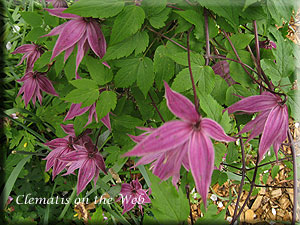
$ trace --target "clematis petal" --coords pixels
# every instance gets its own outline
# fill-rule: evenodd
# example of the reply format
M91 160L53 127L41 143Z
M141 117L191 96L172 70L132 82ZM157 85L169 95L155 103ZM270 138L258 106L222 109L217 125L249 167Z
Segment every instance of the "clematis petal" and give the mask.
M191 122L196 122L199 120L200 116L197 112L195 108L195 106L189 99L182 95L170 89L170 88L166 82L164 80L165 90L165 94L167 101L168 108L169 108L172 113L183 120Z
M83 191L88 184L93 178L95 175L96 170L96 166L94 161L93 159L89 159L84 162L79 170L77 188L77 195Z
M216 140L221 141L229 142L237 140L234 138L230 137L226 135L222 127L216 122L210 119L206 118L205 118L201 120L200 126L201 128L199 129L203 129L208 135L209 136Z
M39 85L40 89L47 93L51 94L55 96L59 96L58 95L53 86L50 80L46 77L41 75L37 79L37 81Z
M76 65L75 74L77 74L78 69L81 62L85 54L84 47L84 45L87 40L87 36L85 34L80 40L79 38L78 45L78 49L76 59ZM78 79L77 76L76 79Z
M25 81L23 85L24 85L24 94L23 96L25 105L26 107L33 96L35 92L37 87L37 83L35 79L29 79Z
M71 104L70 108L65 118L64 117L64 121L72 119L77 116L79 116L83 114L88 111L90 107L89 106L85 107L82 107L81 109L81 103L77 104L73 104L75 103Z
M145 155L151 153L155 153L159 152L166 151L182 144L187 140L192 132L191 124L181 121L171 121L164 124L164 125L157 129L143 140L130 151L124 154L124 156L140 156Z
M214 167L214 149L211 140L205 135L201 132L194 132L190 140L188 155L189 159L189 164L191 168L191 171L195 181L197 191L198 191L202 198L203 202L206 208L207 202L207 197Z
M64 10L65 12L66 8L56 8L52 9L44 9L49 12L50 15L55 16L60 18L69 19L76 19L81 18L80 16L73 14L67 13L63 13Z
M74 129L73 124L68 124L66 125L62 124L60 125L64 132L72 136L75 136L75 132Z
M98 57L103 58L104 55L106 51L106 42L103 34L100 28L98 23L96 21L92 21L88 24L87 29L87 36L89 44L91 48Z
M72 20L67 22L64 28L61 32L59 36L53 49L51 60L52 60L63 51L69 48L74 45L81 39L85 32L86 28L86 23L82 20Z
M270 147L274 142L277 142L279 136L280 138L282 134L281 132L283 131L281 130L284 126L284 130L286 134L286 124L285 120L287 119L286 116L286 108L279 105L278 106L272 109L267 119L261 139L259 147L259 163L263 158L263 157Z
M74 45L69 48L65 50L64 61L65 64L67 60L72 53L75 47L75 45Z
M229 114L233 113L237 111L241 111L249 113L252 113L261 111L268 110L274 107L278 104L278 99L276 96L272 95L256 95L258 96L253 96L247 97L239 101L227 108Z
M111 132L111 125L110 121L109 112L106 116L101 119L101 121Z
M50 31L51 32L47 34L40 37L40 38L45 37L53 36L58 35L60 34L66 25L68 23L63 23L65 24L62 24L54 28Z

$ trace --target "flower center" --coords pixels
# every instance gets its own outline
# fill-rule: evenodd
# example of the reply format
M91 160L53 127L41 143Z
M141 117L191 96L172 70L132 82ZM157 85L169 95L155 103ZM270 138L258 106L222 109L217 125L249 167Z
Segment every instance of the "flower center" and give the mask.
M92 17L83 17L83 19L84 21L89 23L90 21L91 23Z
M193 130L198 131L202 128L200 126L201 120L200 120L196 122L197 123L193 125Z
M94 158L95 152L91 153L88 153L88 158Z

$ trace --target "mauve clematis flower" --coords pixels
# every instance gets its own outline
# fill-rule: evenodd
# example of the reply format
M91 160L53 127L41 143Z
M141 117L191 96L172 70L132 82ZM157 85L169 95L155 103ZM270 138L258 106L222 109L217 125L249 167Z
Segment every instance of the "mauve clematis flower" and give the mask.
M147 193L150 190L146 190L142 189L142 186L138 180L138 179L132 181L128 184L129 183L123 183L121 189L120 193L121 197L116 201L118 201L122 199L123 209L122 215L127 212L131 210L137 203L140 210L143 215L142 206L143 204L147 203L151 203L151 201Z
M31 71L33 68L36 61L44 52L42 46L37 45L33 43L34 44L25 44L19 47L14 51L10 54L18 54L16 53L24 54L21 60L17 65L17 66L21 65L24 60L27 59L26 72Z
M261 48L270 49L275 48L276 50L277 45L276 47L276 43L270 40L266 40L264 41L259 41L259 47Z
M71 104L71 106L65 118L64 117L64 121L67 120L73 119L74 117L79 116L83 114L88 111L89 111L88 121L85 126L86 126L92 122L94 116L97 123L98 121L98 119L96 111L96 103L95 103L90 106L80 108L82 103L78 103L80 104ZM101 119L101 121L110 131L111 129L111 125L110 123L109 112L106 116Z
M233 113L237 111L243 111L241 112L252 113L259 112L255 119L246 124L239 134L247 132L252 130L247 142L251 140L258 135L262 134L259 147L259 163L263 158L263 157L272 144L277 158L279 148L281 143L285 141L287 137L288 125L288 113L287 106L283 104L281 98L271 93L267 92L263 92L262 95L252 96L245 98L234 104L226 109L229 113Z
M67 8L68 6L67 2L64 0L46 0L47 2L51 2L53 7L56 8Z
M67 125L61 125L62 129L68 134L66 137L62 138L57 138L48 142L47 142L43 144L47 146L52 150L44 160L47 160L46 167L45 171L47 171L51 168L53 168L52 173L52 180L65 168L66 168L68 163L60 161L58 158L70 152L75 150L73 146L75 144L82 145L89 142L92 143L91 137L87 136L88 132L85 133L82 137L78 138L76 137L75 132L73 126L73 124L69 124Z
M157 171L157 173L172 173L173 175L177 173L177 168L180 168L181 164L185 164L186 159L186 169L190 169L194 178L197 190L202 197L203 202L206 205L207 196L214 166L214 149L210 137L220 141L230 142L236 140L226 135L222 127L216 122L210 119L201 117L197 112L193 103L183 95L171 90L167 83L165 81L166 97L168 107L172 113L182 120L168 121L162 126L156 129L149 135L138 143L132 150L124 154L124 156L152 156L157 158L157 154L165 152L166 156L159 160L155 164L158 169L164 171ZM159 165L160 164L167 164L167 166ZM171 157L171 161L168 157Z
M213 71L214 69L215 74L219 75L225 80L229 87L230 86L234 84L238 84L232 78L229 73L229 63L225 60L221 60L223 61L220 61L214 65L212 67Z
M96 19L91 18L87 18L81 17L75 14L63 13L64 8L56 8L54 9L46 9L51 15L71 20L60 25L52 30L49 34L42 36L43 37L50 36L59 35L53 50L51 60L53 60L56 56L65 51L65 55L64 60L66 61L73 51L77 43L77 46L76 69L75 71L76 75L76 79L80 78L78 74L78 69L79 65L87 51L91 48L96 55L102 59L106 52L106 41L99 24ZM108 64L104 62L103 64L109 67Z
M22 99L24 99L25 105L26 107L31 99L32 99L33 104L35 105L36 99L37 97L41 105L42 103L42 93L41 91L51 94L55 96L58 96L50 80L46 77L46 73L28 71L21 79L17 80L19 82L23 82L23 86L20 89L18 96L23 93L24 93Z
M99 176L100 169L106 174L107 174L104 160L101 154L99 153L97 148L90 142L86 142L88 143L84 143L84 146L73 144L75 150L63 155L58 159L64 162L70 163L66 175L73 173L77 169L79 169L77 188L77 195L82 192L90 181L94 178L95 186Z

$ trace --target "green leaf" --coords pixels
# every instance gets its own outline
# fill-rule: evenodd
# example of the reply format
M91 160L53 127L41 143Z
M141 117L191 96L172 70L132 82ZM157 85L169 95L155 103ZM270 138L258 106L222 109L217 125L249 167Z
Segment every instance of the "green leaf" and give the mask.
M40 27L43 23L43 21L42 16L35 12L21 12L21 14L23 18L27 23L33 27Z
M146 98L148 92L150 88L153 85L154 79L153 63L151 59L147 57L140 59L140 61L137 71L137 85L140 89Z
M198 83L199 88L202 88L198 90L201 90L208 94L212 92L213 88L214 88L215 76L214 72L211 67L207 66L192 66L192 71L195 84L196 83ZM185 68L177 74L172 85L172 89L179 92L183 92L191 89L192 88L192 84L190 79L190 75L189 68Z
M218 144L214 144L215 156L215 160L214 164L218 169L220 165L221 161L222 162L224 155L225 157L226 151L227 150L225 145L220 143L216 143Z
M213 170L213 172L211 180L211 185L210 183L211 186L215 185L218 181L219 176L221 172L217 169Z
M71 81L70 82L72 85L79 89L97 89L98 87L96 83L95 82L95 81L87 79L83 78L85 79L79 79Z
M4 210L4 207L10 194L15 183L21 171L26 163L31 157L32 156L27 156L27 157L22 159L16 166L13 170L6 182L1 194L1 196L0 196L2 200L0 208L2 210Z
M85 128L85 126L88 120L88 118L85 112L84 114L80 116L76 116L74 121L74 125L75 135L77 136L81 133L82 133Z
M154 198L152 201L152 211L156 219L161 223L168 223L179 224L186 220L189 214L189 206L188 201L185 195L180 188L177 192L176 188L169 182L163 181L163 182L157 177L152 174L153 173L148 172L149 177L151 182L152 195Z
M279 165L275 165L272 169L271 171L271 175L274 180L275 178L278 173L280 169Z
M226 94L226 105L231 105L240 100L242 100L238 97L234 95L239 95L244 97L248 97L255 94L256 93L252 93L246 88L241 85L237 84L234 84L227 89Z
M151 25L152 26L157 29L161 28L161 27L165 26L165 21L169 18L168 16L171 11L171 9L170 8L166 8L158 14L156 14L150 17L149 20L149 21Z
M149 37L147 31L142 31L144 32L139 32L128 38L119 43L116 44L108 47L107 51L104 57L104 60L118 59L124 57L126 57L133 53L134 50L136 55L145 51L149 43Z
M111 81L113 77L112 71L106 67L98 60L92 57L88 56L86 59L86 65L90 74L91 78L99 85L103 85Z
M238 160L238 151L234 143L229 143L228 148L228 152L226 156L226 162L229 163L229 164L234 162Z
M199 95L200 105L201 109L207 114L207 118L208 117L216 121L216 122L220 122L222 118L222 111L223 109L212 96L207 94L202 91L200 91L197 89ZM199 87L200 90L203 87Z
M124 7L123 11L118 15L114 22L112 29L111 37L110 42L111 45L115 44L127 38L138 31L143 23L145 18L145 14L142 8L134 5L130 5L125 7Z
M59 75L62 70L64 66L64 56L61 54L59 55L55 58L55 66L54 64L55 68L55 71L57 76Z
M148 18L154 15L158 14L164 10L166 8L167 0L143 0L141 4L141 5L145 12Z
M50 59L52 54L52 52L48 51L41 55L41 57L37 59L37 60L34 64L34 70L40 71L41 73L41 69L46 66L46 65L50 63Z
M174 73L174 63L170 58L166 56L166 47L162 45L161 45L156 48L156 50L154 56L153 69L154 67L155 79L156 85L157 85L159 89L161 89L163 85L163 81L165 81L167 82L173 77Z
M64 68L64 71L68 80L73 80L71 79L75 78L76 61L76 57L75 53L72 53L68 60L67 61Z
M281 26L284 20L285 21L289 21L291 17L292 13L292 8L293 10L292 4L287 4L289 3L284 0L267 0L267 7L272 17L279 26Z
M125 2L124 0L100 0L102 1L96 0L81 0L77 2L76 2L72 5L66 10L63 12L68 13L70 13L82 16L83 17L106 18L116 16L119 12L121 12L124 6Z
M261 66L266 75L270 78L271 78L272 82L274 85L278 85L278 84L281 79L281 75L279 71L278 64L275 63L274 60L268 59L262 59L261 62Z
M46 34L45 30L43 28L39 27L35 27L26 35L25 39L26 41L30 41L34 42L38 40L39 40L39 39L41 36Z
M116 107L117 102L117 98L116 94L112 91L105 91L101 93L97 104L96 105L96 111L98 116L98 120L102 119L105 116Z
M120 70L117 73L115 77L115 83L116 87L126 88L133 84L136 81L137 77L137 73L138 67L140 60L137 58L134 59L126 60L124 64Z
M98 205L96 208L96 211L92 214L91 218L88 223L90 225L94 225L99 224L100 221L103 221L104 218L102 214L103 214L103 212L102 207Z
M51 15L50 16L49 12L45 11L44 18L45 24L49 25L50 26L55 27L59 25L59 18Z
M225 0L221 1L217 0L197 0L202 6L207 8L211 10L215 13L225 18L230 24L236 30L239 24L239 13L241 10L241 1L237 0L233 2L234 1L229 0Z
M254 38L254 35L250 34L244 34L239 33L232 35L230 38L233 44L236 49L243 49L247 47ZM231 46L227 40L225 42L225 46L227 50L233 51Z
M260 0L245 0L245 2L244 6L243 11L251 5L259 1Z
M221 187L228 179L228 175L226 173L222 172L222 174L221 172L218 178L218 183Z
M290 110L291 111L290 116L292 116L295 120L300 121L300 114L299 116L300 108L300 99L298 90L292 90L287 93L288 97L287 102L287 104Z
M76 103L82 103L82 107L88 106L93 104L98 99L99 95L99 90L97 89L85 88L87 89L76 89L71 91L64 99L65 100L69 102Z
M226 210L222 210L221 212L217 213L218 211L218 209L216 205L212 204L210 205L208 205L208 207L205 213L204 212L204 216L200 218L196 221L196 225L200 225L201 224L205 225L210 224L226 224L225 218L226 214ZM203 212L205 211L204 209ZM202 209L201 210L202 212Z
M116 127L117 127L134 128L138 126L142 126L144 123L143 121L137 118L133 117L129 115L121 115L123 116L118 116L118 117L114 119Z

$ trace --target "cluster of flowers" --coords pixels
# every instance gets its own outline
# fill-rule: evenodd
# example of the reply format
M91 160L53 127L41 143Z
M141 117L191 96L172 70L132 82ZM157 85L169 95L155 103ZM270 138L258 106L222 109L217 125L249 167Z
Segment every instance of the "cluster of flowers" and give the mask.
M151 167L154 174L162 180L172 177L172 183L176 188L180 177L181 164L187 171L191 170L198 191L205 205L214 166L214 150L211 138L219 141L228 142L235 141L235 138L227 136L221 126L216 122L200 115L192 102L184 96L170 89L165 81L165 95L168 107L172 113L181 119L167 122L158 128L138 128L147 132L137 136L130 135L131 139L138 144L123 156L138 156L142 157L135 166L152 163ZM106 174L105 164L103 158L89 136L87 132L77 138L74 132L73 125L60 125L68 135L63 138L58 138L45 143L52 150L47 157L46 171L52 168L53 179L66 168L67 172L63 175L74 174L75 170L79 168L77 188L77 194L83 191L92 178L96 184L100 170ZM251 131L248 141L261 134L262 135L259 147L259 162L272 145L276 154L281 144L287 138L288 122L288 116L287 107L279 96L265 91L261 95L244 98L226 109L230 114L238 111L250 114L259 113L256 117L245 126L239 134ZM46 9L51 15L70 20L52 30L47 36L59 35L53 50L51 60L65 50L65 62L77 44L76 71L76 79L80 78L78 74L78 67L84 56L90 48L99 58L103 57L106 51L106 44L104 36L97 20L92 18L84 18L77 15L63 13L64 8L56 8L52 9ZM16 49L12 54L25 53L20 63L27 58L26 74L19 82L24 82L19 94L24 93L23 98L26 106L32 98L34 105L37 97L42 102L42 91L58 96L51 82L44 73L33 71L34 64L44 51L42 47L35 44L27 44ZM81 104L72 104L64 120L72 119L77 116L89 111L89 120L87 124L91 122L93 117L97 120L96 107L95 103L90 106L81 108ZM141 195L147 199L146 203L150 203L150 199L137 180L127 184L122 184L121 194L136 196ZM221 61L212 68L231 85L237 83L229 76L229 66L227 61ZM111 130L109 114L101 120L107 128ZM65 7L64 0L52 0L53 6ZM276 47L275 43L261 43L261 47L268 48ZM123 213L133 208L135 204L124 205ZM105 61L103 64L109 67Z

